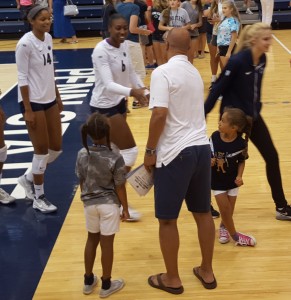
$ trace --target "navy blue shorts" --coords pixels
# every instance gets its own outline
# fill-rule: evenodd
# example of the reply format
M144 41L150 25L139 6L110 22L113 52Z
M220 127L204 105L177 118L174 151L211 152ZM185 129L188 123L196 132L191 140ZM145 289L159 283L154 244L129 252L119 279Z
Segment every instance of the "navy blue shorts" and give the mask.
M212 33L207 32L207 44L211 44L212 37Z
M177 219L182 206L183 201L185 200L187 207L190 212L202 213L206 213L210 211L211 193L211 151L209 145L203 145L199 146L194 146L186 148L169 164L160 168L155 168L154 175L155 214L156 218L161 219Z
M45 111L47 110L56 104L57 104L56 100L53 101L49 103L42 104L33 102L30 102L31 107L33 112L38 111ZM19 104L20 106L21 113L24 114L25 112L25 110L24 105L22 100Z
M105 108L99 108L92 106L90 106L91 113L98 112L101 114L105 114L108 117L110 117L117 114L125 114L127 110L126 105L125 98L123 98L118 105L114 106L115 107Z

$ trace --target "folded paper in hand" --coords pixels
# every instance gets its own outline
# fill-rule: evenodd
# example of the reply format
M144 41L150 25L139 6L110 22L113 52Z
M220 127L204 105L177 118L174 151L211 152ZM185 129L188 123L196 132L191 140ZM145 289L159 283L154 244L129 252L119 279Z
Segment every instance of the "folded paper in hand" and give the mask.
M64 16L74 16L78 15L79 11L76 5L73 4L72 0L66 0L66 3L64 7Z
M138 167L127 174L127 180L130 184L140 196L145 196L149 191L153 185L153 173L148 173L143 164Z

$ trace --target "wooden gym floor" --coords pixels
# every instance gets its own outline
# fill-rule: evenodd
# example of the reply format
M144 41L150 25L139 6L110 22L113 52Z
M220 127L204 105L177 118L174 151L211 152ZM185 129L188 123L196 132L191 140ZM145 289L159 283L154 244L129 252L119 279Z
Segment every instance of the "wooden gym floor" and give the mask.
M153 201L153 191L141 198L128 185L128 197L130 204L142 214L142 221L134 223L121 223L121 232L116 235L115 244L115 257L112 278L122 277L127 282L123 290L111 296L112 299L132 300L189 299L258 299L290 299L291 291L290 279L291 275L291 240L290 236L291 222L275 220L275 209L266 178L264 162L255 148L250 143L249 152L250 157L247 162L244 177L244 185L240 190L234 217L237 230L254 235L258 245L254 248L235 247L233 243L222 245L216 239L213 265L218 284L217 289L210 291L204 289L200 283L193 275L192 268L200 264L200 254L195 223L184 207L179 218L180 240L180 253L179 257L180 273L185 290L184 294L176 296L151 288L147 283L147 276L165 271L158 241L158 223L154 216ZM41 300L94 299L98 298L99 285L89 297L82 294L84 268L83 263L83 251L86 239L86 234L82 204L79 198L80 193L78 188L61 230L35 292L34 299ZM291 183L288 175L291 167L290 151L291 143L288 133L291 125L291 95L290 91L291 73L289 62L291 55L291 30L275 30L272 48L268 55L268 65L264 79L262 100L264 104L262 114L268 125L280 156L282 177L287 200L291 198ZM131 110L128 119L140 151L136 165L142 164L150 114L147 108ZM1 64L0 69L0 86L4 94L17 81L15 64ZM200 72L205 84L205 96L207 93L210 80L209 53L205 59L196 59L194 64ZM54 49L72 49L93 48L99 39L95 38L83 38L75 45L62 45L55 41ZM207 119L209 135L217 128L218 115L216 107ZM0 41L1 51L14 51L16 42L17 41ZM100 251L98 251L94 271L100 278ZM149 84L151 71L145 80ZM218 229L220 219L216 219L215 224ZM11 283L11 288L18 288Z

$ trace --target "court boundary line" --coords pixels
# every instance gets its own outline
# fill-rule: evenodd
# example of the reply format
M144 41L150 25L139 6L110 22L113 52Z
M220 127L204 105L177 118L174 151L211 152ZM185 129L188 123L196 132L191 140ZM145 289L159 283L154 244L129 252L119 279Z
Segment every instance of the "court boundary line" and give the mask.
M286 50L287 53L291 55L291 50L287 49L289 48L285 46L283 42L281 42L273 33L272 35L275 40L276 40L279 45L281 45L281 47L285 50Z

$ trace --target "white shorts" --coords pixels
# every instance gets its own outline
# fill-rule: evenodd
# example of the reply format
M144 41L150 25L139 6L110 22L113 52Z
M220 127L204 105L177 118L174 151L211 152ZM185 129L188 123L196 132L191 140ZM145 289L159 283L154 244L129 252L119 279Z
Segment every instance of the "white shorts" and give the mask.
M99 233L105 236L113 235L119 231L120 219L120 207L116 204L98 204L96 205L91 205L84 208L85 217L86 221L86 227L88 232L93 233Z
M237 196L238 194L239 188L237 188L239 187L228 190L212 190L214 196L224 193L227 193L228 196Z

